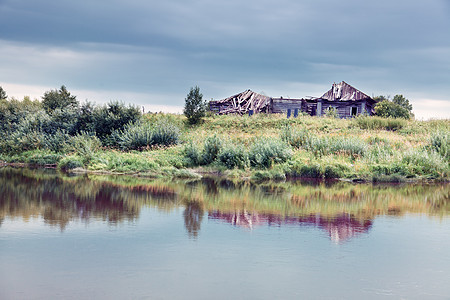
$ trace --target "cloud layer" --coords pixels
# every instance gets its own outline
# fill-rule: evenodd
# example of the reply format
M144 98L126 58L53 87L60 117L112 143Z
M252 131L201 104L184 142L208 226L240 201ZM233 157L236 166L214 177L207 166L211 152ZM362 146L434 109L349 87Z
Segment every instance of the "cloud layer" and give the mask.
M56 88L64 84L72 91L83 91L82 99L88 95L101 95L102 99L88 99L99 102L117 99L142 105L159 105L182 106L186 94L191 86L199 84L205 97L220 99L248 88L274 96L287 95L292 97L317 96L328 90L332 82L344 80L368 94L387 95L403 94L419 107L421 99L449 102L450 62L450 6L448 0L420 1L395 1L381 0L368 3L355 0L334 1L328 0L261 0L214 2L203 0L188 1L184 0L152 1L135 0L121 1L61 1L3 0L0 4L0 83L8 93L8 85ZM428 109L423 117L434 117L434 112ZM436 106L436 114L443 112Z

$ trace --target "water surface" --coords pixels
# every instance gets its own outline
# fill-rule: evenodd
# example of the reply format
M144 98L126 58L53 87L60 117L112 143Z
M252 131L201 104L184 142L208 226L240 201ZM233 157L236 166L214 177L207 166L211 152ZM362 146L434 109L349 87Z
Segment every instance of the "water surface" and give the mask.
M0 172L0 299L215 299L352 299L450 299L450 254L450 188L447 184L385 186L314 183L275 183L259 185L213 178L191 181L152 180L121 176L66 176L53 171L2 168Z

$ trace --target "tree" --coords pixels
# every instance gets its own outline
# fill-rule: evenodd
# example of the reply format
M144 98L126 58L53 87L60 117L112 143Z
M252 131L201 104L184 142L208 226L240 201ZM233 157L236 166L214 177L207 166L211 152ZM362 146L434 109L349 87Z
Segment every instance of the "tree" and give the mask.
M203 101L203 96L200 92L199 86L195 86L195 87L190 89L190 91L185 99L184 115L186 116L190 124L195 124L199 123L206 113L206 101Z
M3 88L0 86L0 100L5 99L7 99L7 95Z
M407 99L402 95L395 95L392 101L392 102L397 104L403 107L409 111L411 114L412 109L412 105L410 104L408 99Z
M375 113L378 117L379 116L387 118L389 117L396 118L402 118L409 119L410 117L410 113L407 109L400 105L396 103L392 102L388 100L383 100L375 105Z
M63 84L59 90L53 90L45 92L42 103L44 109L49 113L51 113L57 109L74 108L78 108L79 103L76 99L76 96L72 96Z

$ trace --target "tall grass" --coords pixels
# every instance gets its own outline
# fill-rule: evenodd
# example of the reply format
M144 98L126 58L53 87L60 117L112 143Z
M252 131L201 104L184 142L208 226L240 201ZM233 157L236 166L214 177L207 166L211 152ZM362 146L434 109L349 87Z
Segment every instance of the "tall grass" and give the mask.
M166 119L160 119L154 124L142 121L134 123L127 124L123 130L114 132L114 137L117 143L122 150L139 150L141 151L148 148L156 146L167 146L176 145L179 141L180 133L180 129L175 125Z
M408 124L407 120L399 118L385 118L374 116L365 116L361 115L352 119L352 126L358 127L362 129L377 130L390 130L395 131L400 129L404 127Z
M273 139L263 138L257 140L251 147L249 151L249 159L251 166L258 168L269 168L274 164L281 163L285 162L292 157L292 151L290 147L284 142L278 139Z
M365 154L369 145L359 138L339 136L327 137L328 136L320 137L313 135L309 131L303 128L294 132L290 127L286 126L281 130L281 139L288 143L295 148L302 148L312 153L316 156L322 156L332 154L341 154L348 155L352 157L361 156Z

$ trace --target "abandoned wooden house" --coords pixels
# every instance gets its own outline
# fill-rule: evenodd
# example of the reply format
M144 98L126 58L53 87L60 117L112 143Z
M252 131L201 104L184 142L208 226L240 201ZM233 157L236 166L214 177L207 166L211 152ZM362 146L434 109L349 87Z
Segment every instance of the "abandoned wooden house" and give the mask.
M294 117L299 111L314 116L320 116L326 114L327 110L334 108L340 118L347 118L362 114L372 115L374 112L374 106L377 102L367 95L348 84L343 81L339 84L334 83L329 91L320 97L307 99L302 98L294 99L281 97L277 98L270 97L256 93L250 90L245 91L222 100L210 101L209 106L210 110L217 114L237 114L270 113L293 113Z
M353 117L362 114L374 115L374 108L376 101L369 96L343 81L338 84L334 83L331 89L319 98L315 99L317 103L316 115L324 115L329 108L335 108L340 118L346 118Z

